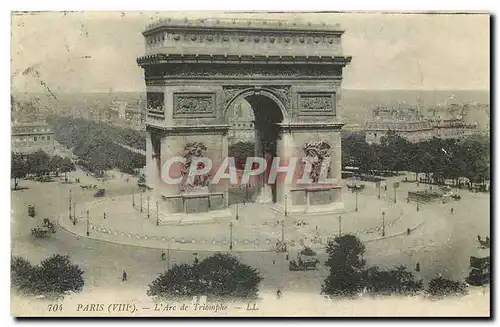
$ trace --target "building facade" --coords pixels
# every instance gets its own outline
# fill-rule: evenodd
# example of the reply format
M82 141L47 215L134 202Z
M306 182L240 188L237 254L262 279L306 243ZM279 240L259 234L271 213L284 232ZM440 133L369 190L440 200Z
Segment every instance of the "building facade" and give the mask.
M39 150L42 150L50 155L53 155L55 150L55 145L54 134L50 126L43 121L36 121L38 122L24 123L16 123L12 125L11 142L12 152L24 154L28 154L33 153Z
M398 135L413 143L427 140L434 137L443 138L460 138L472 135L477 133L476 125L465 123L463 116L456 116L444 115L445 117L436 114L437 110L431 110L435 114L430 118L424 117L417 108L376 108L373 112L373 119L367 122L364 127L366 142L370 144L374 143L379 144L382 137L386 135L389 130L393 131ZM457 111L452 107L453 112Z
M228 140L229 144L233 144L239 142L255 142L255 129L254 122L255 118L254 116L252 107L245 101L240 101L234 104L230 110L229 121L230 129L229 127Z

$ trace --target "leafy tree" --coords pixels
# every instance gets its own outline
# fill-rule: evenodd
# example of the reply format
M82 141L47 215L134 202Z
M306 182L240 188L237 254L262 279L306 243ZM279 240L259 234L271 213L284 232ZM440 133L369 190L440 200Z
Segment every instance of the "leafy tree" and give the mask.
M27 159L29 172L31 172L38 175L39 176L46 174L50 171L50 156L42 150L38 150L38 151L32 154L28 155L28 161Z
M349 166L359 167L361 172L367 173L374 168L377 162L375 147L370 145L366 143L364 134L356 133L352 133L343 140L341 145L342 149L342 156L346 156L348 159ZM344 164L346 164L345 159L344 160Z
M61 170L61 169L63 162L63 158L57 154L50 159L49 168L51 172L54 172L58 177L58 175Z
M69 257L64 255L56 254L44 260L43 260L39 266L32 266L27 260L17 257L13 257L11 261L11 268L12 284L13 288L28 295L44 295L50 297L58 297L63 296L69 292L78 292L82 290L84 283L83 276L83 272L78 266L71 263Z
M14 189L17 189L18 185L18 179L24 178L27 175L28 171L28 167L26 162L22 156L18 154L12 153L11 156L11 178L14 179Z
M21 293L26 294L31 294L33 289L32 288L33 285L37 276L36 267L32 266L30 262L25 259L21 257L12 257L11 262L11 285L13 289Z
M380 143L379 159L381 163L385 168L385 170L395 171L406 170L409 163L408 160L408 152L410 147L410 143L402 137L396 134L396 131L390 130L381 138Z
M349 297L358 293L363 287L363 269L366 262L361 258L366 248L357 237L353 235L345 235L335 237L334 241L329 243L326 250L329 256L328 260L325 263L330 270L330 275L326 278L322 288L322 292L329 295Z
M182 264L178 265L175 265L170 269L162 274L150 284L147 293L148 296L163 298L188 297L199 295L199 288L200 284L193 266L186 264Z
M65 255L56 254L41 262L39 269L39 281L37 284L36 288L42 293L53 295L63 295L70 291L74 292L78 292L82 290L84 284L83 275L83 270L81 270L79 266L71 263L69 256Z
M176 265L161 275L149 285L148 296L163 298L188 297L196 295L204 295L219 298L251 298L256 297L259 285L262 279L257 271L249 266L241 263L234 257L228 254L222 254L218 253L198 263L191 265L184 264Z
M416 280L415 276L411 272L407 271L407 266L400 266L389 270L381 270L377 267L372 267L364 271L364 283L368 291L368 292L380 294L414 294L423 289L423 282L420 280Z
M463 172L464 176L473 182L477 183L481 183L490 178L490 142L489 138L477 136L464 139L461 143L459 152L465 162L464 166L466 167Z
M73 153L80 158L79 162L90 171L101 176L104 170L113 168L117 168L124 172L131 173L137 168L145 166L145 156L136 153L124 148L120 144L124 144L133 147L143 149L145 148L146 136L145 132L139 132L134 130L114 127L82 119L77 119L64 117L62 118L54 118L51 122L53 126L55 134L59 141L67 147L72 149Z
M437 297L442 297L450 295L464 295L468 293L467 285L464 283L459 281L455 281L441 277L438 277L431 280L428 285L426 291L430 296Z
M67 173L75 170L75 166L74 164L69 157L65 157L64 159L63 157L61 164L60 171L65 174L65 180L67 180Z
M257 296L258 286L262 279L257 270L247 265L240 263L238 259L228 254L218 253L203 260L198 267L198 271L200 282L203 286L204 294L219 297L253 298Z

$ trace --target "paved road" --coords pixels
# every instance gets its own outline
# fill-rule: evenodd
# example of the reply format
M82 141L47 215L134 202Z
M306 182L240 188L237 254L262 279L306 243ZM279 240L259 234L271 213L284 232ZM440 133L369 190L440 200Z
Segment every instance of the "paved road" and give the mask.
M67 195L71 187L76 203L93 200L92 191L82 191L77 185L52 183L45 184L22 181L21 185L30 188L12 193L12 254L23 256L36 263L54 253L66 253L86 271L84 292L105 288L126 289L131 288L146 290L148 284L166 268L168 261L160 261L158 250L118 245L76 237L63 231L58 231L52 238L43 240L33 239L28 231L45 217L52 217L68 208ZM425 227L410 236L368 243L365 258L370 265L375 264L385 267L401 264L420 262L422 270L420 276L427 278L435 277L438 272L453 278L462 278L467 276L469 255L475 251L475 239L477 234L485 235L489 233L489 195L485 194L462 192L462 201L453 203L455 214L451 216L449 210L451 204L437 204L422 206L423 214L428 210L439 214L430 221L426 221ZM257 268L263 274L262 290L273 292L279 287L285 292L308 292L319 293L322 282L327 272L322 266L318 271L300 272L291 272L286 269L286 262L283 254L247 252L241 253L233 253L244 262ZM107 195L117 195L131 193L133 185L122 182L109 181L107 185ZM191 251L170 251L170 265L182 262L190 262L194 259ZM27 203L35 203L38 215L34 219L27 216ZM129 275L130 279L124 288L120 278L124 268ZM197 251L201 260L211 253ZM398 193L398 197L403 198L405 190L404 186ZM326 258L323 252L318 256L322 262Z

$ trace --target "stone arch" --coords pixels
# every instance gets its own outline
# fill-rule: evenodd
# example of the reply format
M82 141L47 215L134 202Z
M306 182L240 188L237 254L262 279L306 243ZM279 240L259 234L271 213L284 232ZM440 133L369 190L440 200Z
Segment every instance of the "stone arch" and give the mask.
M224 123L228 125L228 116L229 110L235 101L241 98L245 99L246 98L255 95L261 95L266 97L272 100L277 106L280 109L283 119L281 123L290 123L290 108L286 108L283 102L272 90L268 88L252 87L248 87L236 93L224 106L223 111L223 115Z

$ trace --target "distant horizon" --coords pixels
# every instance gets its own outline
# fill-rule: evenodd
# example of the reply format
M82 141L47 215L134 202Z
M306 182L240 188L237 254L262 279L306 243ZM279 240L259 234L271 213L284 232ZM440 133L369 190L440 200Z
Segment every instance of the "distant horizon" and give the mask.
M418 91L431 92L435 91L444 92L462 91L485 92L490 92L490 89L429 89L406 89L400 88L402 89L397 88L391 89L378 89L356 88L341 88L342 91L375 91L379 92L390 91L413 91L417 92ZM139 93L146 92L146 90L140 90L135 91L127 90L115 90L111 92L109 91L103 91L81 92L52 92L55 94L102 94L125 93ZM46 92L40 92L18 91L11 91L11 94L19 93L30 94L49 94Z

